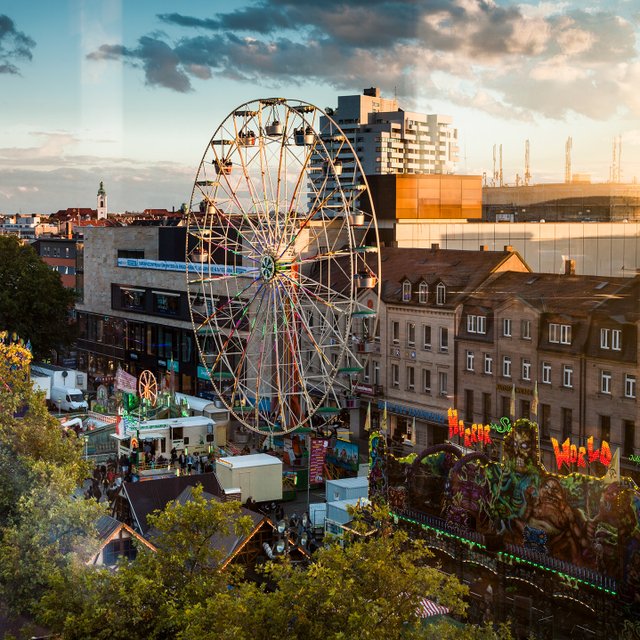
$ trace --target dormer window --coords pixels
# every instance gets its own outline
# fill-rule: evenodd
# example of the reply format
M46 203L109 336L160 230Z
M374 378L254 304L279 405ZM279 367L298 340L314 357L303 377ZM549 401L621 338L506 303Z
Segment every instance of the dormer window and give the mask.
M444 305L446 301L446 286L442 283L438 283L436 290L436 305Z
M419 303L422 304L426 304L428 299L428 284L424 282L421 282L419 286Z
M410 302L411 300L411 282L407 280L406 279L403 283L402 288L402 301L405 302Z

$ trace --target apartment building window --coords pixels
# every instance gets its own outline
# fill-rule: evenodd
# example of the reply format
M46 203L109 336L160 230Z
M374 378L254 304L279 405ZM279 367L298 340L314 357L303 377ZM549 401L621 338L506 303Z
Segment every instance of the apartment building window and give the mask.
M145 289L130 288L120 287L121 295L121 300L122 308L126 310L144 310L145 302Z
M442 396L446 396L448 392L448 376L446 372L438 372L439 394Z
M502 373L503 377L508 378L512 377L511 376L511 357L507 356L503 356L502 365Z
M531 380L531 361L527 359L522 359L521 368L521 375L522 379L527 381Z
M467 315L467 332L469 333L486 334L486 316L472 315Z
M428 300L428 287L427 283L421 282L419 286L419 303L422 304L426 304Z
M573 383L573 367L570 365L563 365L563 386L567 388L572 388L573 386L572 381Z
M436 305L444 305L446 301L446 286L442 283L438 283L436 290Z
M631 398L636 399L636 376L629 374L625 374L625 384L624 386L625 390L625 394L624 394L626 398Z
M415 390L415 368L412 366L407 366L406 371L406 379L407 389L411 391Z
M395 364L391 364L391 370L392 386L395 387L399 387L399 365Z
M423 325L423 350L431 350L431 326L427 325Z
M448 347L449 343L448 338L448 328L444 327L440 327L439 332L439 336L440 352L448 352Z
M483 424L488 424L491 420L491 393L483 393L482 398Z
M373 384L376 385L380 385L380 382L381 378L380 373L381 369L379 361L374 361L373 364Z
M474 352L472 351L466 351L466 370L469 371L474 371Z
M512 335L512 320L509 318L503 318L502 323L503 331L502 333L504 337L511 337Z
M402 298L403 302L410 302L411 300L411 282L409 281L404 281L403 283L402 294Z
M168 315L178 315L180 310L180 294L164 292L153 291L153 301L154 311L159 314Z
M600 331L600 349L610 349L610 329L602 328Z
M474 423L474 393L472 389L465 389L465 420L470 423Z
M484 373L488 375L492 375L493 371L493 360L492 356L488 354L484 354Z
M612 375L610 371L601 371L600 384L600 389L601 393L606 394L611 394L611 385Z
M540 404L540 425L542 429L542 438L550 438L550 426L551 406L548 404Z
M363 373L363 381L365 382L369 382L370 380L370 372L371 368L369 360L364 362Z
M621 340L622 334L621 330L613 329L611 337L611 346L612 350L621 351Z
M510 415L510 397L508 396L501 396L501 415L507 417Z
M547 384L551 384L551 364L547 362L543 362L542 365L542 383Z
M554 343L567 344L571 344L571 325L554 323L549 323L549 342Z
M392 336L392 340L394 344L399 344L400 339L399 338L399 332L400 330L398 321L392 321L391 325L392 331L391 330Z
M635 448L635 421L625 420L623 422L623 456L628 457L634 454Z
M523 418L530 419L530 401L524 399L520 401L520 417Z
M529 340L531 339L531 321L529 320L522 320L521 323L521 335L522 339Z
M428 369L422 369L422 384L423 392L429 394L431 393L431 371Z
M606 415L600 415L600 437L601 441L610 442L611 428L611 420L610 416Z
M410 346L415 346L415 323L411 322L407 322L407 345Z
M570 437L572 432L572 409L561 407L562 433L562 439L563 441Z

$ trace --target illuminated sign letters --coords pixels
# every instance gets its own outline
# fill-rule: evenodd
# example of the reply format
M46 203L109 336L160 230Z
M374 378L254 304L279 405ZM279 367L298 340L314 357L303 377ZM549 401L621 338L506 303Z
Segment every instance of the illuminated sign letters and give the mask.
M551 439L558 469L560 470L563 464L570 466L576 463L578 467L586 467L588 462L598 461L608 467L611 461L612 457L609 445L606 441L602 441L600 449L594 449L593 446L594 439L592 435L587 441L587 447L581 446L579 447L571 443L569 437L564 442L561 449L558 441L552 437Z
M455 436L463 437L464 446L469 448L476 443L480 443L484 445L491 444L490 432L491 428L490 425L474 424L470 427L465 428L463 420L458 420L458 413L456 409L448 409L449 440Z

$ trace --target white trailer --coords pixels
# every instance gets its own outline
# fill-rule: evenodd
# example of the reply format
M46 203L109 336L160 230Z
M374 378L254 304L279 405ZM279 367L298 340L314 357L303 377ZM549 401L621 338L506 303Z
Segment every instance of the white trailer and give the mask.
M282 461L276 457L266 454L251 454L221 458L216 461L216 474L220 483L225 490L240 489L242 503L251 498L257 502L277 501L282 499L282 472L283 468Z
M86 392L87 386L87 374L84 372L45 363L38 362L31 365L32 376L46 376L51 378L51 387L65 388L70 389L79 389Z
M219 446L215 439L215 422L209 418L202 416L193 416L189 417L141 421L131 420L127 423L123 418L112 436L118 440L118 455L126 454L128 456L133 452L132 439L138 440L138 449L143 452L145 443L150 443L157 457L162 455L166 459L170 458L171 451L174 447L178 455L182 452L197 455L208 454L210 447Z
M227 409L219 407L211 400L177 392L176 391L175 396L176 401L187 405L190 415L197 416L203 416L212 419L215 423L215 441L217 446L221 447L225 445L227 441L227 432L230 420L229 413Z

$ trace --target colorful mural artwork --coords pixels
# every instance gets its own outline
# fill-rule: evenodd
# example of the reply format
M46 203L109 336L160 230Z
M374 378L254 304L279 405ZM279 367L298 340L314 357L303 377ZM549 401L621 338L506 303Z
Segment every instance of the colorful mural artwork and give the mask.
M540 461L538 424L521 418L505 433L501 461L492 460L484 451L466 453L461 447L451 444L434 445L409 458L397 458L385 451L384 442L379 434L373 434L370 442L372 499L385 499L393 511L400 514L416 511L436 519L445 527L482 534L499 548L508 545L535 551L615 579L620 589L628 594L640 594L640 492L633 480L610 473L601 478L576 472L564 475L548 471ZM567 441L561 446L556 442L556 459L560 456L559 468L566 464L582 465L598 461L609 472L613 467L609 445L603 442L597 450L591 438L585 447L576 447ZM454 432L459 423L452 414L450 426Z

